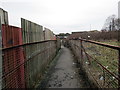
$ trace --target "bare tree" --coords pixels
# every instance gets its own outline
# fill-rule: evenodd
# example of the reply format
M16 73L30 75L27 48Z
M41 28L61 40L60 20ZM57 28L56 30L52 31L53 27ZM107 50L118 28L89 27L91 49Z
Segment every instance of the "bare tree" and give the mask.
M119 25L118 18L116 18L116 15L113 15L109 16L106 20L104 25L102 29L102 31L114 31L119 30L118 27L119 29Z

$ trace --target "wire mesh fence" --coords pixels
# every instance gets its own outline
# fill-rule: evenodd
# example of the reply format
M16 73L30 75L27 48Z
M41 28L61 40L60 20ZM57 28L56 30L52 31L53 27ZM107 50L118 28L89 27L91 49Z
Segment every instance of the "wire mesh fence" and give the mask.
M24 19L23 18L21 23L22 29L18 27L7 25L1 25L0 23L0 30L2 30L2 34L0 31L0 53L0 89L13 88L34 88L36 85L41 79L45 70L49 64L53 59L57 53L57 52L60 48L60 41L59 39L55 40L50 40L44 41L43 30L42 26L39 25L31 22Z
M73 51L78 59L78 61L85 71L89 79L95 83L93 84L97 84L95 85L101 88L119 88L120 86L119 81L120 83L119 70L119 62L120 58L119 54L120 48L119 46L114 46L101 43L100 43L93 41L86 40L80 39L82 40L70 40L69 43L70 44Z
M40 80L46 68L53 59L55 57L57 50L57 41L55 40L53 41L41 41L41 42L25 44L11 47L9 48L5 48L3 49L4 57L3 55L4 60L2 68L3 68L3 74L1 79L2 81L2 88L31 88L35 87L35 86ZM25 51L29 52L30 53L25 53ZM20 61L23 60L22 62Z

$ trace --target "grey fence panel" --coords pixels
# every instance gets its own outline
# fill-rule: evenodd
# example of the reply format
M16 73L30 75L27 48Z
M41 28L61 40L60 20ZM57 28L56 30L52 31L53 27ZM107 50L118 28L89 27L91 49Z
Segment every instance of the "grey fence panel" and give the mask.
M48 64L52 61L55 56L57 52L58 48L60 48L59 40L57 40L52 41L47 41L43 43L32 44L24 47L25 58L26 58L27 63L25 63L25 71L26 87L32 88L35 87L36 83L39 82L40 78L42 77L43 73L45 70ZM23 38L24 44L29 43L39 42L44 40L43 26L37 24L27 20L23 19L21 19L21 23Z
M12 73L16 71L22 66L24 66L25 70L24 68L25 76L25 86L26 84L25 88L35 88L38 84L42 78L48 65L49 65L56 55L57 54L57 50L60 50L56 48L61 46L57 46L57 42L59 41L55 40L48 40L50 41L45 41L30 43L25 44L11 47L6 48L2 49L5 52L13 50L21 47L25 48L24 51L27 50L31 50L29 49L33 50L29 52L31 52L29 57L26 57L25 54L27 53L24 53L25 59L25 61L19 65L19 63L15 68L11 69L12 70L3 76L5 77L12 74L15 75L15 78L17 74L18 76L17 72L16 74ZM10 83L9 77L6 82L8 82L8 84L4 85L4 88L9 87L9 81ZM14 88L18 88L16 84L13 85ZM6 58L10 58L13 56L11 55L10 55ZM19 60L20 57L16 58ZM0 79L1 81L2 79L2 78ZM18 50L17 52L19 52ZM11 79L12 81L12 78Z
M38 83L40 80L47 66L52 61L55 56L57 52L56 43L56 41L50 41L42 43L39 44L31 45L28 47L25 47L29 49L30 48L32 51L32 53L30 57L26 59L28 61L25 66L26 70L25 68L26 75L25 78L26 76L27 86L27 87L31 88L35 87L36 83ZM32 48L33 47L35 48Z
M4 10L1 8L0 9L0 13L1 23L4 24L9 24L8 17L8 12Z

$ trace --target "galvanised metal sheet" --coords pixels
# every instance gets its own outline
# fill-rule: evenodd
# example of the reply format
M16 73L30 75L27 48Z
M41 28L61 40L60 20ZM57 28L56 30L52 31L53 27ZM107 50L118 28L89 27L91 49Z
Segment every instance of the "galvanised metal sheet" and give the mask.
M29 45L24 47L25 55L26 59L25 59L27 63L25 65L25 74L26 86L29 88L34 88L36 84L41 78L45 69L50 62L52 60L56 53L57 49L57 45L56 41L46 41L46 42L34 44ZM21 21L22 33L24 44L29 43L37 42L45 40L44 39L43 26L37 24L22 18Z
M43 28L44 27L35 23L22 18L21 19L21 26L22 30L23 38L24 43L29 43L39 41L43 41L44 39Z
M46 41L47 40L54 40L54 38L55 38L53 33L50 29L46 28L44 28L44 33L45 37L44 35Z
M43 41L44 39L43 31L43 27L35 23L22 18L21 19L21 25L22 29L23 41L24 45L26 43L30 43L34 42ZM30 58L31 56L34 51L35 47L28 47L30 48L25 47L24 49L26 53L26 57L28 60L29 56Z
M8 14L7 11L6 11L1 8L0 9L0 13L1 23L4 24L9 24L8 18Z

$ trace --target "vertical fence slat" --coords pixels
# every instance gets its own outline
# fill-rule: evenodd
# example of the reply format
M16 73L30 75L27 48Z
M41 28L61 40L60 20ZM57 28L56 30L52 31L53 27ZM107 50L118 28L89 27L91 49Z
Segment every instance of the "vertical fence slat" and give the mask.
M46 42L35 44L32 45L32 44L25 47L24 46L25 55L27 63L25 65L25 72L27 72L25 76L27 83L26 82L27 87L31 88L34 87L37 81L42 75L42 74L46 67L46 65L48 65L52 58L53 57L56 55L56 51L55 53L54 49L58 49L57 47L53 49L52 48L58 43L51 43L55 41L48 41ZM21 24L21 26L24 34L24 30L25 32L25 34L27 35L23 36L23 41L26 41L25 44L30 43L39 42L44 40L43 28L44 27L35 23L22 18L21 20L22 22L20 23L24 23L25 21L25 24ZM36 55L35 57L33 56ZM50 56L51 55L53 56ZM38 71L40 72L37 72Z
M21 32L21 28L16 27L7 25L3 25L3 27L0 23L0 49L1 47L0 56L0 89L5 88L34 88L36 84L41 78L48 64L52 61L60 47L60 40L54 40L42 41L44 40L43 31L43 26L36 24L24 19L21 19L21 24L22 30ZM2 40L1 31L2 27L4 29L2 33L3 33L3 45L4 47L2 49ZM2 50L4 54L3 57L3 62L2 59ZM3 68L4 70L1 69Z

